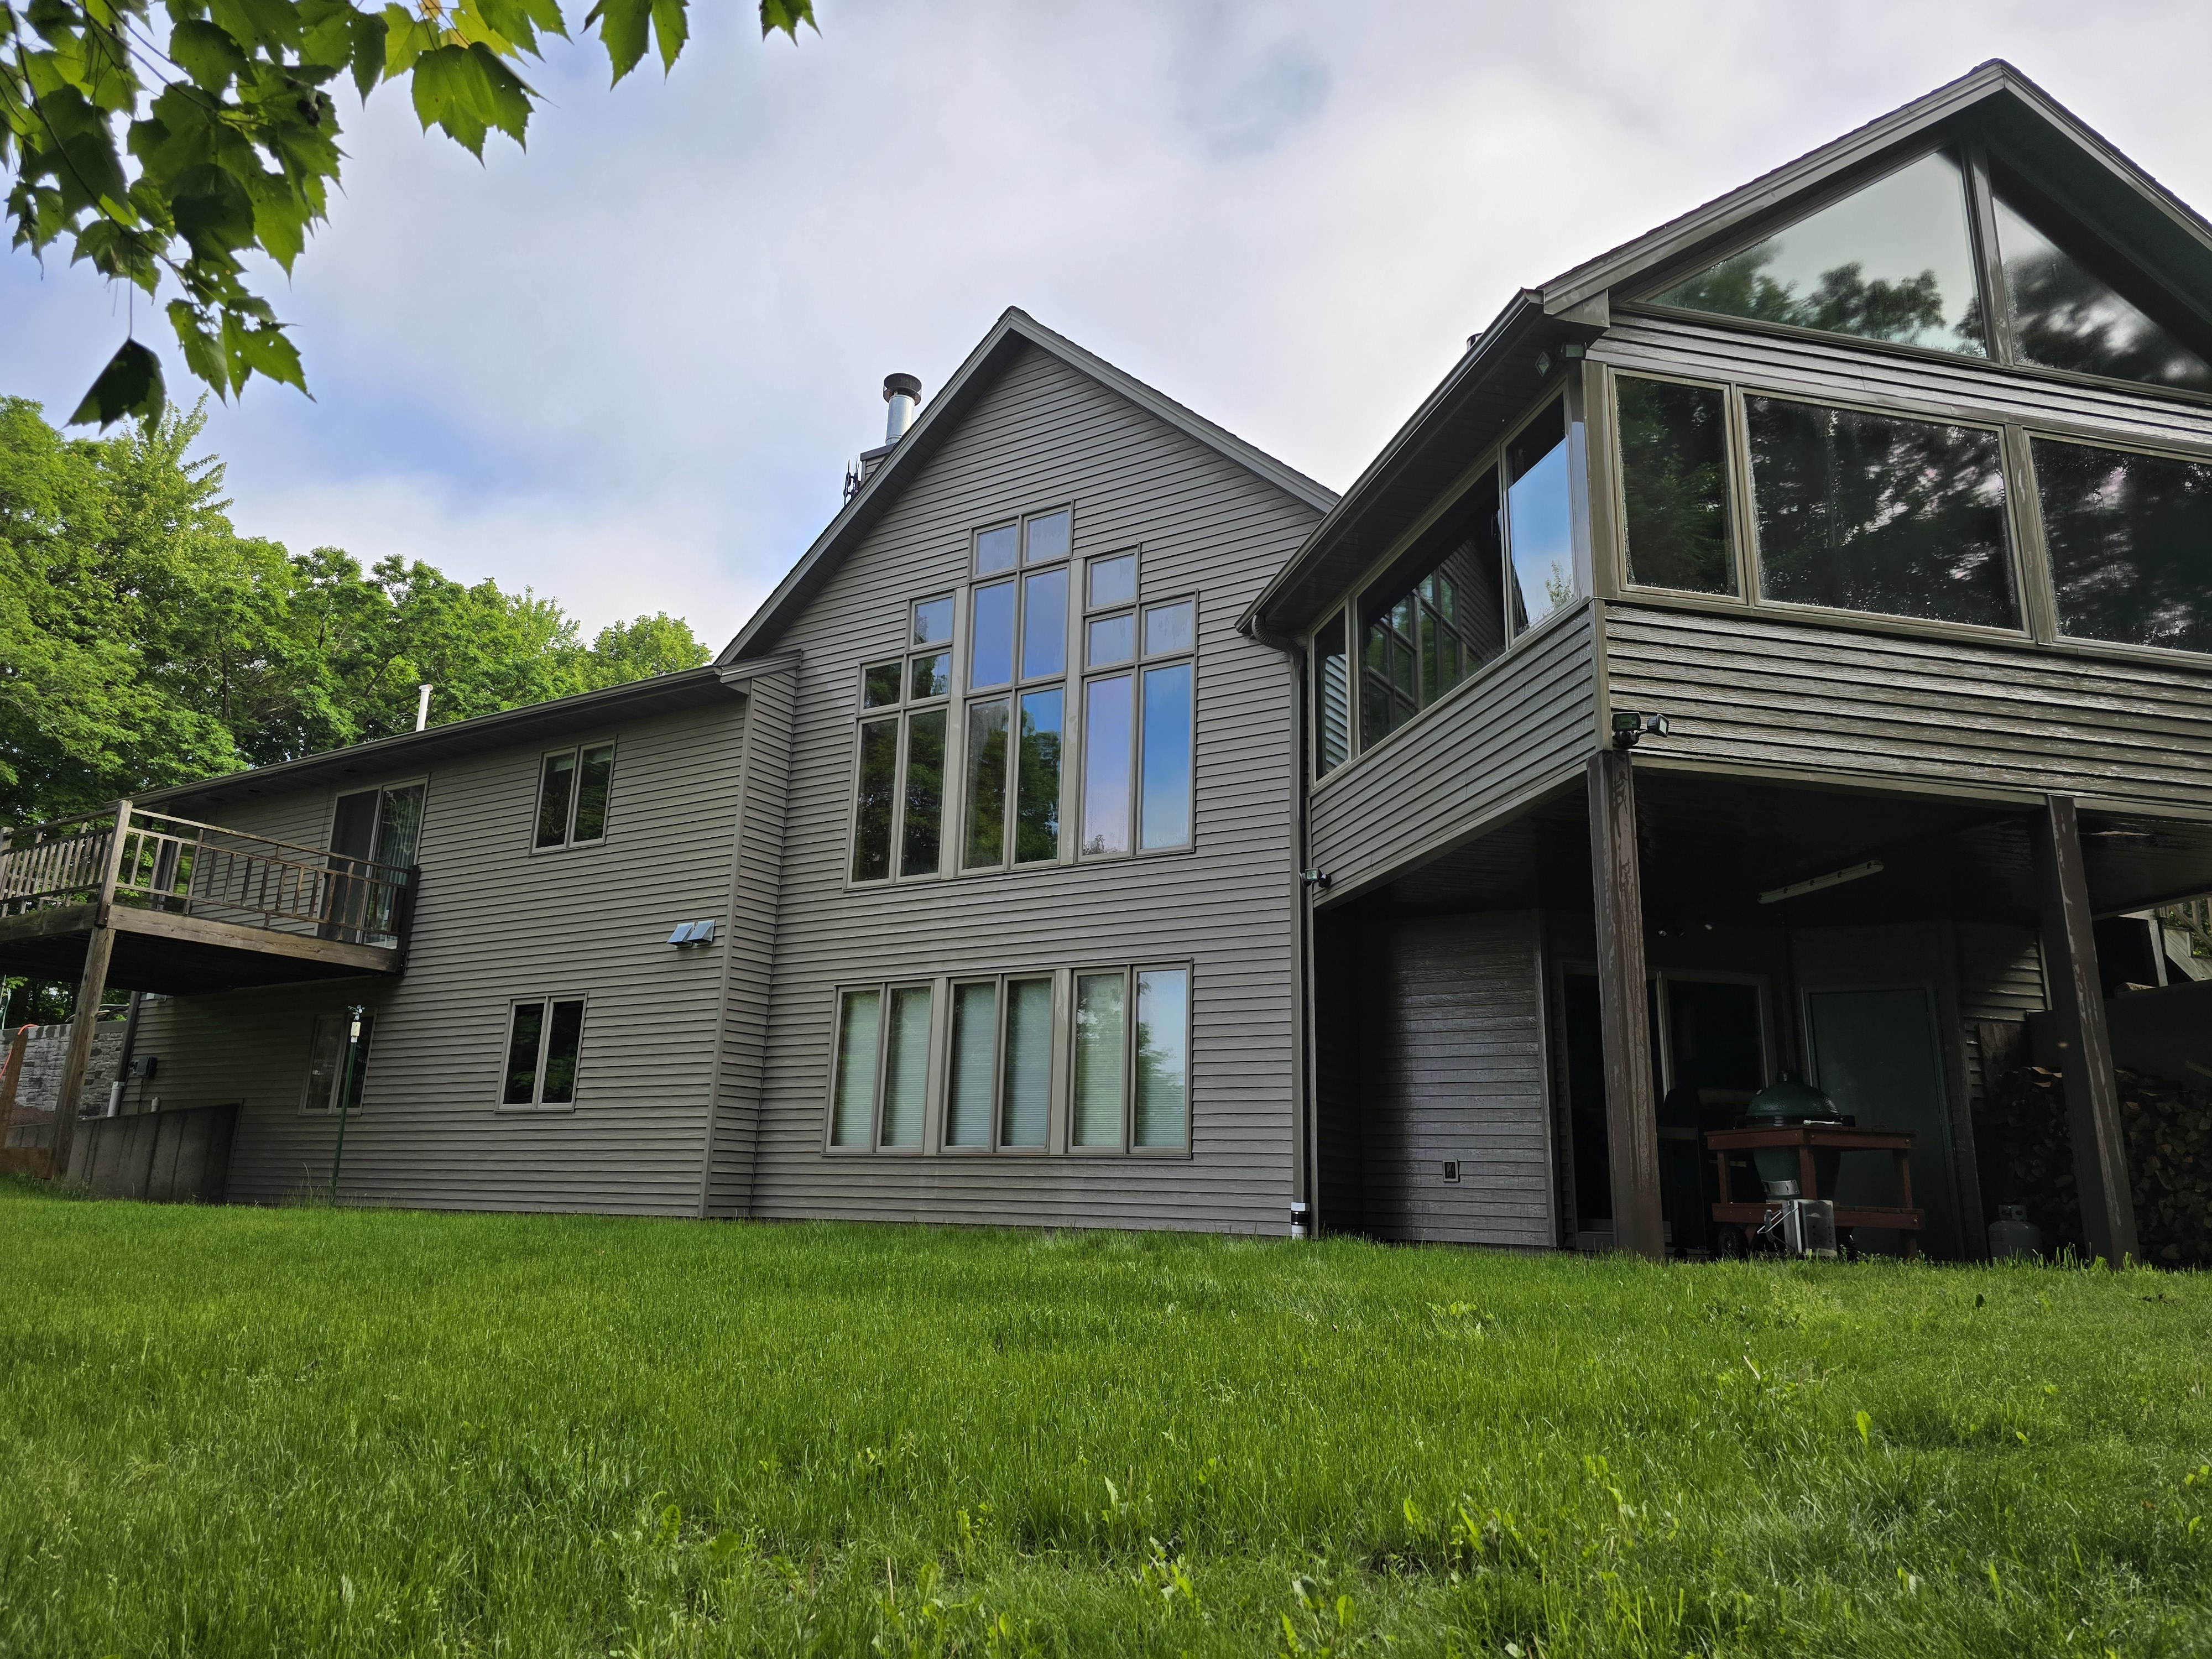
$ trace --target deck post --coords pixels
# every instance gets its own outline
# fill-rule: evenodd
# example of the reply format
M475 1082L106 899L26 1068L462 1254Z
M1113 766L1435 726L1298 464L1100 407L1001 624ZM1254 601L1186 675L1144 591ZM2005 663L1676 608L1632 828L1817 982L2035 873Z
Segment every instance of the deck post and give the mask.
M2125 1152L2075 799L2054 793L2032 823L2039 881L2042 943L2051 997L2057 1024L2068 1118L2087 1244L2092 1254L2114 1267L2141 1258Z
M76 1121L94 1045L100 1000L105 992L114 936L110 915L132 809L130 799L119 801L102 866L94 921L88 940L84 966L71 1022L70 1037L58 1092L52 1142L48 1169L50 1181L66 1180Z
M1590 756L1586 769L1615 1248L1663 1261L1666 1253L1660 1184L1633 775L1628 753L1611 749Z

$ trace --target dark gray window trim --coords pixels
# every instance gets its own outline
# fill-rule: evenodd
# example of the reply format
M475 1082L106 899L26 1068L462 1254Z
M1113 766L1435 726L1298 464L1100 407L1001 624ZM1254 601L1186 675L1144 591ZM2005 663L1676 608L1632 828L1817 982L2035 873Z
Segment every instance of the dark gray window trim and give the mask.
M1350 690L1346 760L1322 777L1312 776L1310 760L1302 760L1311 788L1334 782L1357 768L1364 755L1384 751L1402 734L1427 724L1432 712L1452 702L1466 686L1480 683L1501 665L1515 659L1525 643L1540 638L1558 624L1587 609L1594 595L1587 593L1517 633L1500 622L1508 641L1498 656L1461 681L1453 690L1370 745L1363 743L1360 701L1363 642L1358 619L1364 595L1415 542L1443 518L1487 472L1498 477L1502 512L1505 486L1502 475L1505 453L1515 438L1556 402L1567 399L1575 377L1564 364L1561 370L1473 462L1437 495L1436 501L1389 545L1328 608L1346 615L1346 649ZM1315 639L1327 616L1297 636L1307 661L1311 662ZM1585 467L1595 468L1592 423L1587 409L1583 416ZM1510 559L1510 540L1502 539L1501 557ZM1595 503L1585 489L1586 509L1595 511ZM1589 537L1593 560L1597 551L1595 534ZM1592 587L1597 586L1597 573L1592 568Z
M527 834L531 856L546 856L605 846L611 838L612 779L620 764L620 749L617 735L607 735L542 750L537 757ZM590 841L576 841L573 836L576 811L580 799L582 756L587 750L606 746L615 751L610 761L608 830ZM565 753L575 756L577 787L572 790L567 817L568 833L560 843L541 846L536 843L536 827L544 794L545 761Z
M584 1068L582 1063L584 1036L589 1027L589 994L580 989L507 997L504 1005L507 1015L501 1028L497 1071L491 1091L493 1113L504 1116L558 1116L574 1113L583 1095ZM542 1103L546 1055L551 1036L551 1009L555 1004L571 1001L585 1004L585 1012L579 1030L576 1081L574 1097L567 1103ZM546 1011L541 1027L532 1102L507 1103L503 1097L516 1009L535 1004Z

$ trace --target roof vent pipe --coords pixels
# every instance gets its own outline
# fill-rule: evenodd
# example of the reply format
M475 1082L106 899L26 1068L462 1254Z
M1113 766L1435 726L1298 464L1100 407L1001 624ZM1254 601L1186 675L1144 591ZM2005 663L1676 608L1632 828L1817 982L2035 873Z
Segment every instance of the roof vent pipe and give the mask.
M908 374L891 374L884 381L884 396L888 406L885 443L896 443L912 425L917 412L922 387L919 379Z

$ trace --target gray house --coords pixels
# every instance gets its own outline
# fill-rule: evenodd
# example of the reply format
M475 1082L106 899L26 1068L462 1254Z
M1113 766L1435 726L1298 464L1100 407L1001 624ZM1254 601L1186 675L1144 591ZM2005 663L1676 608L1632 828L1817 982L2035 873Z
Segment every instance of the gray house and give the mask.
M18 831L0 860L0 966L142 989L117 1117L56 1122L57 1156L122 1189L169 1157L164 1188L265 1201L312 1186L412 1205L1370 1233L1540 1249L1728 1249L1760 1213L1739 1160L1789 1145L1869 1245L1973 1255L1990 1214L1980 1108L2031 1015L2053 1019L2087 1240L2114 1259L2136 1250L2098 928L2212 884L2212 229L2010 69L1996 64L1510 302L1342 500L1013 312L908 426L916 386L893 377L891 442L864 457L845 507L712 667L158 793L92 819ZM1744 1128L1744 1107L1787 1073L1845 1126Z
M1010 311L908 428L866 457L845 507L713 666L144 795L94 818L17 832L5 854L7 966L157 994L137 1010L117 1119L59 1125L76 1168L121 1191L145 1186L264 1202L314 1188L415 1206L1261 1229L1282 1225L1292 1193L1300 906L1293 845L1298 679L1285 657L1238 632L1238 620L1335 500L1329 492L1017 313Z

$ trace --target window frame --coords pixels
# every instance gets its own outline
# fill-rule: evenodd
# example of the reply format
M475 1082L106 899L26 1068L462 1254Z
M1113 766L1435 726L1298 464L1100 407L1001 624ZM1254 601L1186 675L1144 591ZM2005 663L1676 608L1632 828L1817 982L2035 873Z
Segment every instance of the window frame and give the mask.
M1081 672L1076 702L1085 712L1085 737L1087 745L1089 690L1092 683L1127 678L1130 682L1129 753L1125 779L1129 805L1127 849L1087 854L1081 849L1080 829L1088 774L1076 777L1074 810L1064 823L1064 839L1075 842L1074 861L1086 865L1109 864L1118 860L1181 856L1197 851L1200 659L1205 609L1203 593L1194 588L1180 588L1152 595L1145 591L1142 561L1139 562L1135 597L1127 603L1103 606L1081 618L1086 648L1089 622L1127 613L1132 619L1132 654L1126 663ZM1187 665L1191 672L1191 761L1189 817L1186 838L1181 844L1151 848L1142 846L1142 769L1145 739L1143 678L1147 670ZM1186 603L1191 606L1191 642L1186 648L1152 653L1145 649L1145 617L1152 611Z
M584 1040L589 1020L589 994L575 990L510 997L506 1000L507 1018L502 1025L497 1072L491 1096L495 1113L535 1115L574 1112L582 1099ZM553 1026L552 1010L556 1005L572 1002L580 1005L585 1011L579 1019L575 1078L569 1101L550 1103L544 1102L547 1061ZM533 1005L544 1010L530 1103L509 1103L505 1099L509 1058L512 1050L516 1011Z
M1961 365L2092 388L2122 390L2212 408L2212 393L2030 362L2018 356L2012 337L2009 292L2003 281L1995 210L1990 146L1983 139L1951 137L1905 144L1819 188L1747 219L1724 239L1669 260L1611 303L1616 314L1642 314L1905 356L1925 362ZM1826 331L1770 319L1734 317L1663 303L1654 296L1704 268L1749 249L1774 234L1935 153L1952 153L1966 178L1969 238L1983 307L1986 355L1979 358L1944 349ZM2212 362L2212 344L2183 341ZM2002 155L2001 164L2025 176L2029 171Z
M1087 561L1076 552L1074 507L1072 502L1020 514L1012 521L1018 530L1015 564L985 576L971 571L962 612L972 635L974 591L981 587L1007 583L1013 588L1009 679L986 689L966 684L972 677L972 651L955 666L954 718L947 734L948 754L957 746L959 755L959 786L945 840L952 848L952 875L957 878L1003 875L1020 870L1058 868L1068 861L1071 835L1069 733L1078 710L1072 708L1068 689L1078 676L1085 630L1079 586L1087 586ZM1062 690L1060 763L1056 842L1052 858L1020 860L1016 856L1019 805L1020 722L1023 697L1056 688ZM969 823L968 734L974 708L998 702L1007 703L1006 775L999 861L970 865L965 858ZM1060 667L1039 675L1024 672L1030 578L1056 571L1065 577ZM1069 550L1034 562L1027 556L1030 523L1063 513L1069 516Z
M327 1096L320 1106L313 1103L315 1054L326 1020L340 1021L343 1048L343 1026L349 1022L353 1010L350 1006L339 1010L317 1010L310 1018L308 1054L295 1115L306 1118L337 1117L340 1110L338 1100L347 1081L347 1070L342 1063L332 1077ZM361 1094L365 1095L368 1067L374 1044L379 1010L364 1006L361 1016L364 1028L360 1053ZM362 1100L357 1097L347 1103L344 1109L349 1115L362 1110Z
M1754 513L1747 513L1749 490L1738 482L1749 478L1748 435L1737 383L1690 375L1609 368L1602 381L1609 442L1610 519L1613 545L1613 579L1622 595L1683 598L1743 609L1757 605ZM1625 446L1620 441L1617 384L1624 378L1720 393L1723 400L1725 507L1736 587L1735 593L1717 593L1631 580Z
M532 813L529 821L529 851L532 856L549 855L606 846L611 838L612 776L619 763L618 738L612 735L542 750L538 757ZM608 823L599 837L580 841L574 837L575 820L580 800L585 753L602 748L608 750ZM538 826L544 805L547 762L565 754L574 757L574 784L565 817L563 840L556 843L538 844Z
M960 1160L1042 1158L1188 1159L1194 1157L1196 1103L1194 1039L1198 973L1194 958L1171 955L993 971L840 980L829 988L819 1151L826 1157L939 1158ZM1154 972L1180 973L1184 985L1182 1040L1184 1062L1182 1136L1176 1146L1140 1146L1135 1144L1138 976ZM1075 994L1080 979L1095 975L1116 975L1122 988L1124 1010L1117 1140L1110 1145L1078 1146L1073 1143ZM1042 1145L1018 1146L1004 1142L1011 986L1039 981L1048 986L1049 1012L1045 1135ZM883 1141L892 994L905 988L928 988L932 1000L922 1136L919 1146L891 1146ZM951 1141L955 1000L962 987L989 986L993 994L988 1141L958 1146ZM878 999L867 1138L842 1145L836 1140L837 1074L845 1041L842 1012L847 997L873 993Z

